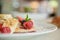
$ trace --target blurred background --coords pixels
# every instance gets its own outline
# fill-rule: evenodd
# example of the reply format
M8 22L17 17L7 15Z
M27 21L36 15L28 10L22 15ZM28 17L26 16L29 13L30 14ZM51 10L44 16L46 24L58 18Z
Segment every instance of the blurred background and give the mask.
M58 5L58 4L57 0L0 0L0 13L8 13L13 12L26 13L32 13L35 14L33 13L39 14L43 14L41 13L48 14L51 16L55 16Z

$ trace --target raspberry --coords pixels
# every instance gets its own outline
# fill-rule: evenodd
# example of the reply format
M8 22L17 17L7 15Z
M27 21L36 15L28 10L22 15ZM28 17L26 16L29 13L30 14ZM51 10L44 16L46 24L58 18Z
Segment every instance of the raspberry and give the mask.
M0 24L0 32L2 28L2 24Z
M0 24L0 30L2 28L2 24Z
M26 22L24 22L23 26L27 29L31 29L33 26L32 22L28 21Z
M22 20L24 19L20 17L18 15L17 17L20 23Z
M33 26L33 21L32 20L28 21L32 23Z
M1 29L1 33L10 33L11 31L9 27L4 27Z

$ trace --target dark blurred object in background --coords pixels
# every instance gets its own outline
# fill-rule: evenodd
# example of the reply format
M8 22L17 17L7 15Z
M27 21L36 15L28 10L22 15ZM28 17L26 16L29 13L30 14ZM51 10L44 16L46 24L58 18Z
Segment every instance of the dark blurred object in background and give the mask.
M1 4L0 6L0 14L1 12Z
M2 0L0 0L0 14L2 11Z
M57 13L57 8L53 8L53 13L52 13L48 16L52 17L55 17Z
M55 17L56 15L56 13L53 13L48 16L50 17Z
M59 28L60 28L60 16L57 16L53 18L52 23L55 25Z

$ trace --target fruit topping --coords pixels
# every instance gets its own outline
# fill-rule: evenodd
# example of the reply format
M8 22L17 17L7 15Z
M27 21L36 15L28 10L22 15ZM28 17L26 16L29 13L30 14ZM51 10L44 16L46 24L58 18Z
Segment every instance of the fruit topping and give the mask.
M22 27L23 25L23 23L27 21L23 20L21 22Z
M22 20L25 20L19 16L17 16L17 17L20 23Z
M3 24L0 24L0 31L1 29Z
M33 20L32 22L31 18L27 17L29 16L27 14L25 19L24 19L18 16L17 17L19 21L20 22L22 27L19 28L26 29L31 29L33 26Z
M28 15L27 13L25 20L28 21L32 19L28 17Z
M29 22L24 22L23 25L26 29L31 29L33 26L32 22L28 21Z
M32 23L33 26L33 21L31 20L28 21Z
M1 33L10 33L11 31L9 27L4 27L1 29Z

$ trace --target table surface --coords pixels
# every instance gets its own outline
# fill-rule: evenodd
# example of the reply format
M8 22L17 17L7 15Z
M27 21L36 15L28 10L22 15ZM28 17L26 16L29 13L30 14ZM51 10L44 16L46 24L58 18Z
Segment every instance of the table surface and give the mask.
M30 38L31 39L27 38L30 40L60 40L60 29L56 30L56 31L51 33L38 36Z

